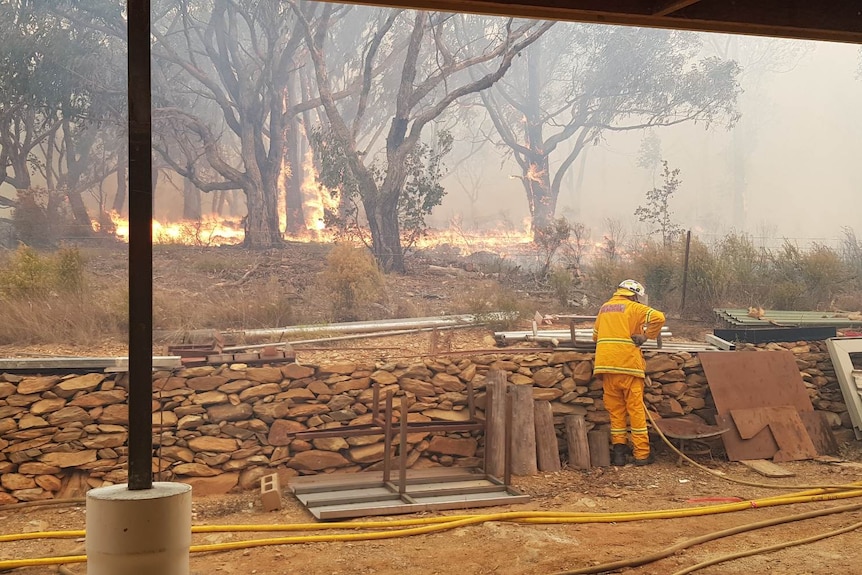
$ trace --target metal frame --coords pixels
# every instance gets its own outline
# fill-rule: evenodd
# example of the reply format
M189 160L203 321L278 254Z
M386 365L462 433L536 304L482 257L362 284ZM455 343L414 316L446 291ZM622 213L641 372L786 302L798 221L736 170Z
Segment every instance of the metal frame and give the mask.
M857 385L853 372L855 371L850 357L850 353L862 353L862 338L831 338L826 341L829 352L848 411L857 441L862 439L862 390Z
M509 456L508 441L504 464L505 474L502 480L487 474L484 469L466 468L444 468L409 471L407 464L407 434L420 432L485 430L484 422L476 420L472 385L468 382L468 407L471 419L466 422L408 422L407 402L402 400L397 431L393 425L393 394L391 390L386 394L383 418L379 411L379 385L374 386L372 423L332 429L295 432L294 437L305 439L380 434L384 435L384 455L382 472L368 472L299 477L291 480L288 486L297 498L316 518L321 520L418 512L419 511L479 507L526 502L530 497L510 487ZM392 440L398 434L398 467L393 478ZM506 429L511 428L511 409L508 405Z

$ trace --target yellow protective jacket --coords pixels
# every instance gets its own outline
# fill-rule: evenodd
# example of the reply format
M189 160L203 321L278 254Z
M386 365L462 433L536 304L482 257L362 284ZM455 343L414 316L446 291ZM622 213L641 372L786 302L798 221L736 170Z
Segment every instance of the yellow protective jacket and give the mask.
M601 308L595 322L592 337L596 344L594 374L609 373L630 375L644 378L645 363L641 351L632 340L632 335L641 334L650 339L657 338L665 321L664 313L627 298L619 290Z

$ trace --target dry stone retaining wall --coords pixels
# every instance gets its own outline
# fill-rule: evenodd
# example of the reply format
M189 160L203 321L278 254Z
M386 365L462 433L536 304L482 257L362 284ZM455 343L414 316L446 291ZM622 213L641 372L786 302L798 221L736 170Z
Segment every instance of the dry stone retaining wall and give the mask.
M465 357L439 357L415 363L339 363L317 366L290 364L251 367L241 364L189 368L154 374L153 415L155 455L152 466L160 479L190 482L199 494L254 488L260 477L276 470L283 475L355 471L378 468L385 455L380 435L302 440L292 436L296 431L371 423L374 382L380 386L382 399L391 389L397 414L401 401L408 401L410 421L465 421L469 419L467 383L474 387L478 418L483 417L485 376L490 369L503 370L513 385L533 384L534 398L551 402L564 455L563 416L582 413L591 427L606 425L609 419L602 402L601 382L591 377L593 354L570 351L515 355L502 353ZM85 375L39 376L4 374L0 378L0 504L78 495L88 488L127 481L127 374L90 373ZM645 391L645 399L665 418L694 412L709 419L712 407L701 365L695 354L647 354L647 368L653 384ZM793 352L815 408L824 412L833 428L851 426L824 342L803 342L746 348L750 350L789 349ZM414 467L459 465L472 466L481 463L482 438L479 433L410 433L408 463Z

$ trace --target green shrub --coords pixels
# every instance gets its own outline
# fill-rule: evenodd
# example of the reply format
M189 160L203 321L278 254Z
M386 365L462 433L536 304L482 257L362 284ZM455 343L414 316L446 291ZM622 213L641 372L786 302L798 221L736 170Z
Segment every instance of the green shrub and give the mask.
M347 244L337 244L327 256L327 266L320 276L320 286L323 293L329 295L333 321L354 321L368 317L368 307L372 304L381 302L385 296L385 279L372 256L366 249L357 248Z
M461 303L459 311L466 314L472 314L480 322L484 323L493 330L504 330L511 329L517 325L520 320L531 315L532 311L527 302L518 297L517 292L493 282L480 283L476 288L467 293Z
M552 291L555 297L559 303L565 306L569 301L575 282L569 269L559 267L555 267L551 269L548 280Z

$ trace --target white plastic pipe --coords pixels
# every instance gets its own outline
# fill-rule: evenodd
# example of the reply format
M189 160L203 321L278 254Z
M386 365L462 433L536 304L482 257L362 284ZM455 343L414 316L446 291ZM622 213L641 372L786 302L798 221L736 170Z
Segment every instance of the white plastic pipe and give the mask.
M86 527L87 575L189 575L189 549L191 542L191 486L183 483L156 482L150 490L129 490L126 484L93 489L87 493L86 510Z

